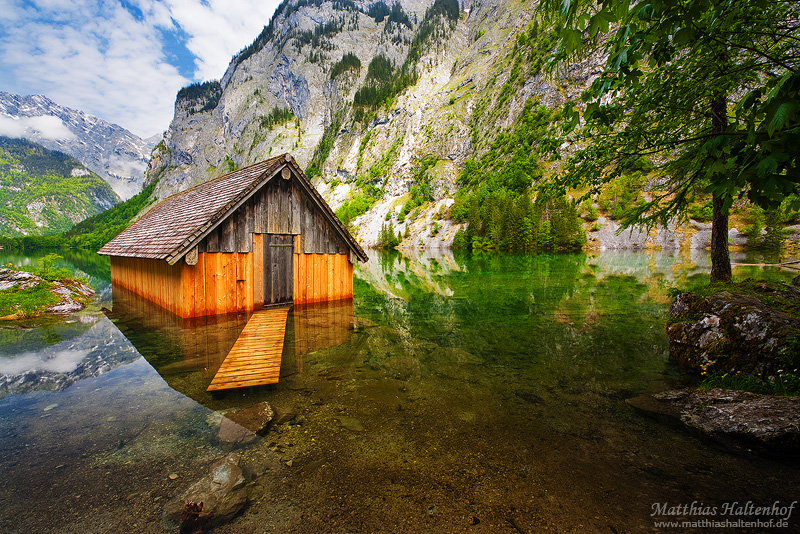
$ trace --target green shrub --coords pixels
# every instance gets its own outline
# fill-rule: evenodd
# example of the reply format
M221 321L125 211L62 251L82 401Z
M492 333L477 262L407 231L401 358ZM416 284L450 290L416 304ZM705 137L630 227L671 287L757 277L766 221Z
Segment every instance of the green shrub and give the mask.
M49 253L38 260L38 266L33 270L34 274L46 280L53 281L65 279L71 277L73 273L69 269L63 268L54 268L54 262L63 257L54 253Z
M346 201L334 212L344 225L349 227L354 219L366 213L380 198L359 194L347 201Z
M334 64L329 73L330 79L334 79L349 70L359 71L361 68L361 63L359 58L353 53L349 52L344 54L341 60Z
M590 222L598 220L598 213L597 209L593 204L591 200L587 200L583 203L582 208L584 213L582 217L584 220Z
M392 223L390 222L387 224L382 224L377 243L377 247L381 249L392 249L397 247L401 243L402 239L400 233L395 234Z
M295 116L290 108L273 108L268 115L259 117L259 123L262 129L267 130L271 130L277 125L284 124L296 118Z
M702 204L692 204L689 208L689 215L691 219L696 220L702 222L711 222L713 215L713 208L711 200L710 200Z

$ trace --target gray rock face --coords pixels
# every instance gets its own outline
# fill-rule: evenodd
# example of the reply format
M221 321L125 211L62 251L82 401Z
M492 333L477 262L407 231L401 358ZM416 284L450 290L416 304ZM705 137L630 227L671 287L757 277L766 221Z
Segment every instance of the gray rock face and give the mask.
M53 150L57 150L75 157L108 183L121 199L125 200L141 191L144 174L151 152L158 140L153 138L144 140L118 125L109 123L99 118L74 109L60 106L42 95L22 96L0 91L0 116L5 116L29 124L29 119L39 117L57 117L72 134L68 137L54 137L32 125L26 127L23 137Z
M308 115L308 111L311 95L307 79L301 74L294 73L290 67L290 61L287 56L282 55L270 78L268 89L279 101L283 101L287 103L295 116L304 121Z
M665 328L670 340L670 352L682 366L693 371L712 370L722 373L735 371L767 377L773 375L777 369L779 356L796 357L791 351L797 351L786 340L800 334L800 320L764 304L760 299L753 296L723 292L704 298L688 292L678 295L670 309L670 321ZM761 283L755 288L767 298L800 303L800 291L793 287L783 284L779 286Z
M165 519L175 523L181 522L182 515L188 504L202 504L197 518L200 522L213 527L221 525L231 520L244 506L247 500L247 492L245 486L245 479L239 466L239 456L232 453L212 466L208 475L201 479L191 486L179 497L168 504L165 509Z
M687 426L728 445L758 449L764 452L782 454L792 454L800 451L800 397L781 397L718 389L713 389L707 392L684 390L676 390L652 394L645 394L628 401L633 407L662 418L678 420Z
M475 107L503 85L511 73L503 66L518 36L534 18L534 6L505 0L498 3L461 2L462 16L454 25L436 31L437 37L424 46L417 61L417 81L393 99L391 109L380 109L367 122L355 121L354 97L366 80L369 63L380 53L397 67L403 65L417 29L433 0L399 0L412 26L384 21L378 22L364 13L330 2L300 6L286 4L270 24L269 40L242 61L233 60L221 80L222 94L215 109L186 115L177 111L163 143L153 154L146 180L159 180L155 193L160 199L227 172L233 164L241 167L284 152L291 152L301 166L307 169L326 129L338 124L336 131L329 131L330 151L314 184L334 209L357 194L356 178L365 176L384 190L384 200L355 222L359 228L357 239L367 247L376 243L387 212L398 212L410 191L419 158L433 155L440 163L428 172L438 211L444 203L450 204L457 188L456 178L464 161L475 155L471 128ZM536 74L515 89L496 128L511 126L530 96L554 107L579 92L590 81L581 67L555 83ZM441 226L436 232L432 213L419 213L419 217L398 224L394 230L420 232L425 246L449 246L457 228ZM357 55L362 68L348 70L331 79L331 69L347 52ZM296 119L266 127L261 119L276 109L291 109ZM341 28L311 41L300 37L314 33L329 23ZM371 3L356 2L356 6L366 10Z

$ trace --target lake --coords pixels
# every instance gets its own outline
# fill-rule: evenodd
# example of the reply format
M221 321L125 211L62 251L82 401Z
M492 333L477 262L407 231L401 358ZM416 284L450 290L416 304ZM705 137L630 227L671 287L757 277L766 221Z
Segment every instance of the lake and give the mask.
M92 255L67 255L63 263L88 275L99 297L85 312L66 320L38 319L0 324L0 532L162 533L164 505L201 477L213 463L235 449L248 481L248 505L240 516L214 533L406 532L660 532L651 516L655 504L721 506L732 502L766 505L797 500L800 470L796 464L727 450L681 428L655 421L635 411L624 401L639 394L692 383L669 359L664 325L672 286L686 287L706 281L709 261L706 252L606 252L594 254L519 256L496 254L461 256L445 251L419 251L406 255L370 252L370 262L357 268L353 301L290 311L278 384L212 394L205 392L215 370L248 319L245 314L185 322L125 292L110 289L107 261ZM220 414L268 400L279 416L265 437L243 446L220 438ZM790 280L796 273L736 267L734 276ZM32 261L5 253L1 263ZM737 528L736 532L764 532L765 528ZM702 528L679 531L731 531Z

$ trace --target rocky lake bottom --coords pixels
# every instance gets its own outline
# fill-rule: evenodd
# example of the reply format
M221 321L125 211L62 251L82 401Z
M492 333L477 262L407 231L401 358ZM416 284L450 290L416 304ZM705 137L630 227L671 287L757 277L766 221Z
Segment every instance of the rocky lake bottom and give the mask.
M655 521L758 520L730 503L785 506L798 499L800 466L792 461L730 450L683 429L645 417L624 401L637 395L691 383L669 359L664 324L669 303L668 288L702 282L708 259L703 253L631 252L520 257L500 255L462 257L429 251L410 255L375 254L357 270L353 302L290 311L278 385L207 394L214 367L248 317L188 324L149 309L102 283L102 268L92 267L98 302L66 322L31 321L0 324L0 522L0 531L84 533L178 531L163 518L166 506L232 451L239 455L247 493L247 504L235 519L213 530L220 533L411 532L601 532L672 532ZM264 435L238 441L221 434L220 415L267 401L276 415ZM796 272L737 268L734 275L790 280ZM800 525L796 506L785 527L771 530L788 533ZM680 532L730 532L694 523ZM752 525L735 532L765 532L771 529Z

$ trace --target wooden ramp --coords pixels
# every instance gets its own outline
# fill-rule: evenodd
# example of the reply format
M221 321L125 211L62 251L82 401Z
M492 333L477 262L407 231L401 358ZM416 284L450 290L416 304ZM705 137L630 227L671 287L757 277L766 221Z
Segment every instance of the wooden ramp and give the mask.
M288 307L266 309L254 313L219 368L207 390L211 391L277 383L279 379L281 361L288 311Z

